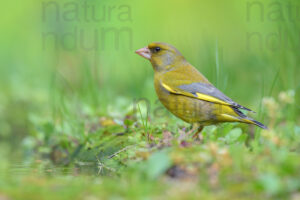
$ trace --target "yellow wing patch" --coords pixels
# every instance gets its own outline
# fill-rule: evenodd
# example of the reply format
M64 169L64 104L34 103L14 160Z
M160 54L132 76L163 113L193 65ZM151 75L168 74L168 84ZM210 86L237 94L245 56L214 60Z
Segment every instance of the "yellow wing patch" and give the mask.
M196 93L196 96L191 93L182 91L177 91L165 84L161 82L162 86L168 91L171 93L184 95L190 97L195 98L206 101L214 103L216 103L224 105L232 105L228 103L214 97L204 94L200 93Z
M230 104L216 98L211 96L199 93L196 93L198 99L199 99L211 102L220 104L225 105L230 105Z
M167 84L161 83L164 88L168 91L172 93L179 94L179 93L168 86L166 85Z

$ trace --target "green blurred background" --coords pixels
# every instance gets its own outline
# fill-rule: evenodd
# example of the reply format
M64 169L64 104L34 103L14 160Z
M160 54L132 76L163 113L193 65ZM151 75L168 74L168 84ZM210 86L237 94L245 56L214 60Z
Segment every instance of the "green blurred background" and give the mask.
M61 179L53 180L48 168L52 170L50 162L63 167L75 160L85 168L83 158L95 163L99 169L100 160L95 160L96 153L101 159L132 143L140 145L140 149L130 151L127 155L138 155L132 159L117 157L113 163L111 159L104 160L108 166L119 170L129 166L129 175L122 182L129 180L124 190L131 184L140 186L139 190L130 190L132 197L143 196L145 191L149 196L165 187L144 181L144 174L139 172L148 169L152 174L152 165L160 170L157 175L162 175L171 164L164 161L170 159L167 151L157 153L148 161L133 164L141 151L148 155L154 152L148 148L143 129L140 125L126 136L124 141L118 143L114 134L119 130L108 130L102 127L102 123L112 118L121 129L130 117L131 106L136 99L145 98L152 102L149 119L151 132L156 137L160 137L170 123L178 130L177 124L189 126L170 116L159 119L154 114L154 108L159 106L153 85L153 71L150 63L133 52L155 41L170 43L176 47L185 57L192 64L223 92L239 103L258 112L253 117L270 127L270 131L257 136L251 143L242 131L252 134L254 130L242 125L225 125L218 129L207 129L205 138L208 142L186 151L174 145L175 151L189 159L188 155L196 155L186 163L197 163L199 158L198 152L207 155L205 161L208 167L215 158L210 148L221 145L233 159L233 166L221 168L225 185L232 191L249 192L249 197L260 192L269 197L297 192L299 198L299 162L296 158L299 154L300 123L299 119L300 63L300 3L296 0L285 1L265 0L187 0L183 1L165 0L92 0L86 1L70 0L21 1L23 2L7 1L2 3L0 17L0 188L5 190L8 194L17 195L15 188L26 188L19 191L19 199L27 199L22 195L27 192L29 199L35 199L31 192L46 196L35 186L43 182L51 195L61 195L52 191L52 184L61 183ZM67 187L68 195L84 194L93 187L100 194L97 180L90 189L90 180L72 179L67 177L63 182L74 186ZM50 175L41 181L33 178L28 180L19 178L18 174L30 173L37 177L36 172L43 168L43 174ZM109 195L116 189L116 182L107 182L103 188L104 194ZM200 169L200 188L205 192L203 184L207 182L203 171L212 169L205 166ZM247 181L234 184L231 177ZM155 121L161 122L166 124L155 126ZM71 174L77 176L77 167ZM207 194L214 196L208 187ZM99 146L105 150L98 151Z
M153 87L153 72L149 63L135 54L134 50L145 46L149 43L155 41L167 42L178 48L188 60L224 92L235 100L258 111L262 97L276 95L281 91L292 90L299 94L299 60L300 38L298 2L294 1L223 1L138 1L105 0L101 1L33 1L16 6L14 2L3 2L1 14L1 42L0 100L1 138L17 137L27 135L30 128L29 118L32 113L42 118L57 114L65 101L73 101L96 108L106 114L108 103L113 105L121 98L130 99L145 97L155 101L156 97Z

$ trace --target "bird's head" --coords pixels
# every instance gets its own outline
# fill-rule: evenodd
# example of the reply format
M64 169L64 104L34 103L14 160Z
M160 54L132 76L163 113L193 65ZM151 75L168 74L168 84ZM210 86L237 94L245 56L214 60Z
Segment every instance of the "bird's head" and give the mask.
M165 43L155 42L150 44L146 47L140 49L136 51L136 53L145 58L149 60L150 60L155 71L159 71L168 70L171 68L175 67L177 63L184 62L185 60L181 53L174 47Z

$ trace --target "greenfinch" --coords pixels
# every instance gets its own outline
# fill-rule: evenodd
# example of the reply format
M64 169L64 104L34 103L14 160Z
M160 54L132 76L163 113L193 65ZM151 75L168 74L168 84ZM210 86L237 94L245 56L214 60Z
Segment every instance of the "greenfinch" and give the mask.
M172 113L179 118L189 123L196 123L199 127L199 133L203 128L203 126L211 125L226 122L238 122L256 125L264 129L268 128L261 123L243 114L241 110L251 111L251 110L235 102L224 94L210 83L197 69L190 64L176 48L166 43L154 42L143 48L136 51L136 53L150 61L153 67L154 73L154 84L157 95L162 104Z

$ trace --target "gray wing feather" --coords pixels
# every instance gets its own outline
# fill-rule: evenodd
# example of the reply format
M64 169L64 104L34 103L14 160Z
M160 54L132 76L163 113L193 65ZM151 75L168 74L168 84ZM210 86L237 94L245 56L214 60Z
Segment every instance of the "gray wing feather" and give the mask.
M237 108L244 109L249 111L253 111L249 109L238 104L228 97L215 87L213 85L205 83L203 83L197 82L199 83L195 83L180 85L181 86L177 87L181 89L196 95L196 93L200 93L208 95L214 97L223 101Z

